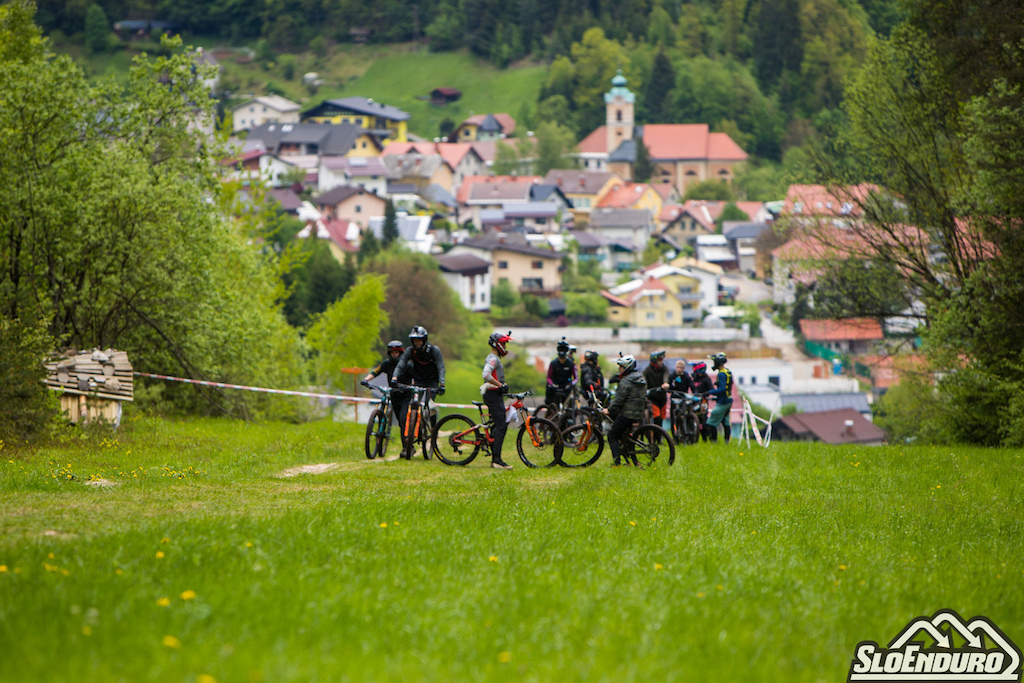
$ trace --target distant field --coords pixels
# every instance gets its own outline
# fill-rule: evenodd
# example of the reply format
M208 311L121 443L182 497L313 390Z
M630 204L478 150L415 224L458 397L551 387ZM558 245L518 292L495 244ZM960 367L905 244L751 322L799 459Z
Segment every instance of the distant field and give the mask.
M914 617L944 608L991 618L1018 645L1024 642L1024 464L1016 451L966 448L839 448L808 444L777 444L766 450L738 444L683 448L674 468L610 469L606 456L588 471L452 469L431 461L369 463L362 458L360 428L326 422L301 425L236 423L224 420L129 419L118 434L71 431L62 444L35 451L0 449L0 681L566 680L843 681L858 641L888 641ZM338 462L326 473L281 477L289 467ZM82 482L91 475L118 483L97 489Z
M322 61L310 53L295 54L296 64L293 79L287 80L278 64L266 72L256 62L247 62L243 52L226 50L216 42L200 39L190 42L218 52L224 71L224 81L236 94L235 102L248 98L249 92L265 93L268 84L306 106L322 99L358 95L396 106L410 113L410 131L426 138L437 137L440 123L447 116L457 123L474 113L507 112L516 118L524 101L534 107L546 73L546 66L524 66L502 70L463 51L455 53L432 53L420 44L380 45L339 45ZM67 49L93 76L110 76L126 79L128 66L135 51L125 50L109 55L86 56L80 48ZM427 96L434 87L457 87L464 95L458 102L442 107L436 107L416 97ZM326 83L312 96L302 83L302 74L316 71Z

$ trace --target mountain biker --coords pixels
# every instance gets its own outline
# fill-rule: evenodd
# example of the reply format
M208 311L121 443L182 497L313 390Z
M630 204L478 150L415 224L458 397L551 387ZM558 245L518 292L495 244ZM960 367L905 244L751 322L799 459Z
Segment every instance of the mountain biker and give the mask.
M426 400L428 404L433 395L444 395L445 387L445 367L442 353L436 345L430 344L427 330L422 326L414 326L409 334L410 346L404 350L391 375L392 383L400 382L432 389L426 393ZM392 395L399 419L399 425L404 425L408 408L412 397L408 391L398 387Z
M621 438L629 432L634 422L642 418L647 396L646 382L642 374L636 370L636 359L631 355L618 357L615 361L619 368L619 387L610 405L601 411L612 418L613 422L607 436L613 459L613 466L619 466L620 460ZM634 455L631 460L634 465L638 464Z
M693 394L706 394L714 389L714 383L707 374L706 369L706 363L699 361L693 364ZM706 425L707 419L707 411L701 411L698 416L700 423L700 433L703 441L715 440L717 433L717 429L713 430L709 430Z
M388 341L387 348L387 357L383 360L364 377L364 381L368 382L379 375L383 374L389 379L404 350L402 342L397 340Z
M511 333L505 334L495 332L490 335L488 342L492 350L486 357L482 373L484 383L481 387L485 405L487 406L492 423L491 434L494 440L491 446L492 468L505 470L512 469L512 465L505 463L501 456L502 445L507 431L507 425L503 395L509 390L505 380L505 373L501 358L507 355L506 343L513 340Z
M649 365L643 370L643 375L648 387L648 398L652 404L652 417L656 420L661 419L662 426L671 433L671 424L668 416L667 395L666 391L669 387L669 372L664 363L666 351L655 351L649 355Z
M603 404L607 399L607 392L605 391L603 374L598 362L599 353L593 350L589 350L584 353L584 362L580 369L580 377L583 388L588 390L592 390L599 401Z
M707 393L716 398L717 404L708 417L707 426L711 431L712 441L717 440L717 426L721 423L723 427L723 433L725 444L729 443L731 436L731 426L729 416L733 402L732 396L733 382L732 371L725 367L727 360L726 353L719 352L708 357L713 360L713 367L717 372L716 387Z
M570 346L564 337L556 345L557 357L550 363L547 376L547 387L545 399L546 404L554 403L560 405L566 400L573 385L577 382L578 378L576 365L569 357Z

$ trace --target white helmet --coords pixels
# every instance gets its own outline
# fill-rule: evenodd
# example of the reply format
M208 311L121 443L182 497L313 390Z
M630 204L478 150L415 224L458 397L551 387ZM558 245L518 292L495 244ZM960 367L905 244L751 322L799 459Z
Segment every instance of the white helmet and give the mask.
M629 372L636 369L636 361L633 355L626 355L615 359L616 364L622 369L622 372Z

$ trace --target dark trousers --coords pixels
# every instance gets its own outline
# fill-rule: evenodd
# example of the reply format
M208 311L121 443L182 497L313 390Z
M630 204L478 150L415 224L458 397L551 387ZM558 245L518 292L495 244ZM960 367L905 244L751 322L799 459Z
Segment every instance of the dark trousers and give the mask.
M611 450L614 465L620 464L621 441L624 436L630 433L632 425L637 419L620 415L614 419L607 435L608 444ZM636 464L635 455L630 452L626 456L631 459L632 463Z
M484 394L484 402L488 409L489 414L492 420L491 434L494 440L491 446L491 452L492 462L499 463L503 462L501 454L504 440L508 426L506 420L503 396L501 390L486 390Z
M393 403L398 420L398 428L404 445L406 439L404 434L406 418L412 397L411 392L406 391L401 393L393 392L392 397ZM429 402L435 391L431 390L423 395L423 400ZM421 429L431 430L434 425L421 425Z

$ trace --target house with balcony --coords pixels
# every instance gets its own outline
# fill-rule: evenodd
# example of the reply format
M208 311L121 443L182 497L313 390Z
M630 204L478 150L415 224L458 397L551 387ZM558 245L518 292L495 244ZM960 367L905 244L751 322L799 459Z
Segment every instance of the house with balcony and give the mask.
M300 105L285 98L277 95L267 95L255 98L231 108L233 129L234 133L244 130L249 130L267 123L287 123L296 124L300 122Z
M319 164L317 178L317 191L323 193L342 185L361 187L380 196L387 195L388 169L378 157L323 156L319 158Z
M337 124L347 123L359 126L383 140L392 140L404 142L408 139L408 122L410 115L406 112L395 107L366 98L357 96L326 100L316 105L302 114L301 119L309 122Z
M471 116L457 126L448 138L453 142L472 142L497 140L513 136L516 126L515 120L508 113L495 113L493 114L483 114Z
M440 268L443 278L459 297L466 309L476 312L489 310L491 305L491 263L481 257L468 253L447 253L434 256Z
M608 302L607 319L611 322L632 327L676 327L683 323L683 304L666 283L652 277L634 280L601 293Z
M324 216L348 221L356 224L363 228L367 227L371 218L385 215L386 200L379 196L360 187L346 186L340 186L313 198L313 203Z
M492 286L506 280L519 292L547 296L557 294L562 289L562 259L568 254L532 245L513 235L506 235L498 233L467 239L455 245L447 254L472 254L491 263Z
M548 172L543 182L549 185L556 185L571 203L574 222L576 226L582 228L589 224L591 211L606 194L610 191L612 187L623 182L616 174L606 171L598 171L555 169Z

